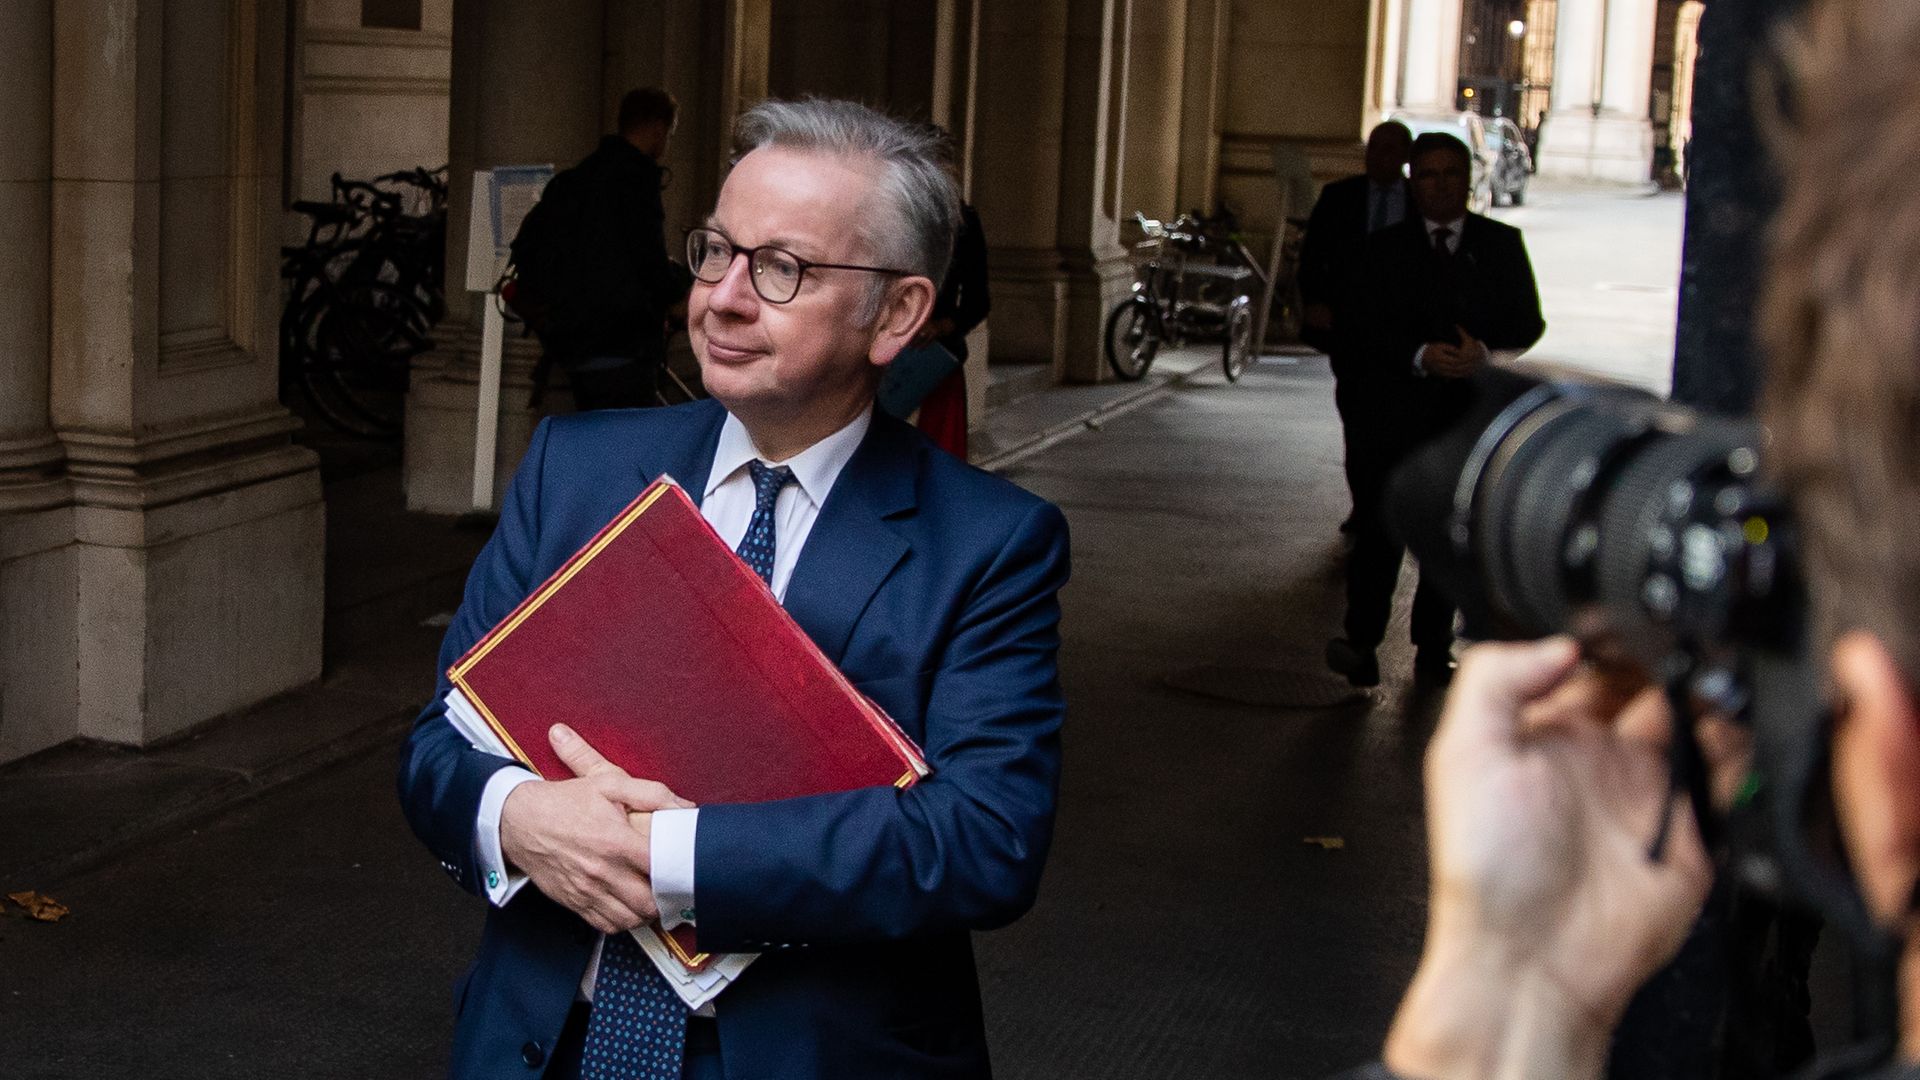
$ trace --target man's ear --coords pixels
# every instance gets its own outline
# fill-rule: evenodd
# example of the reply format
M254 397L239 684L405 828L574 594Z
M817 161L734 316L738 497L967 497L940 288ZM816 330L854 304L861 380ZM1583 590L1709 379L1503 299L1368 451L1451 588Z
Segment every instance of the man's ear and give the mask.
M1920 705L1913 688L1879 638L1860 630L1843 635L1833 646L1830 669L1845 706L1836 734L1836 784L1849 788L1835 796L1852 804L1853 831L1863 834L1847 838L1868 903L1883 920L1906 917L1920 877Z
M879 367L890 364L897 353L911 343L915 335L931 314L936 294L931 280L921 276L907 276L898 280L889 288L883 305L875 321L869 351L869 362Z

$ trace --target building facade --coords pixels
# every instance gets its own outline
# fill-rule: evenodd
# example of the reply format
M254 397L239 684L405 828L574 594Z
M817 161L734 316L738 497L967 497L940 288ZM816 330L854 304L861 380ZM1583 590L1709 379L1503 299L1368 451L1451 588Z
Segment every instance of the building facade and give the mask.
M500 165L575 162L594 146L626 88L661 84L683 103L665 196L670 238L709 208L724 174L731 117L766 95L846 95L945 125L954 135L962 184L986 223L993 277L990 361L1060 381L1100 380L1103 315L1129 287L1128 221L1230 202L1261 253L1279 225L1276 151L1289 151L1321 179L1357 171L1366 126L1396 109L1452 109L1458 86L1463 0L458 0L0 0L0 74L11 94L0 119L0 256L11 286L0 294L0 762L80 737L146 747L319 676L325 507L316 460L277 395L278 247L304 232L292 201L325 197L330 176L449 164L452 187L447 266L464 266L472 172ZM1561 0L1543 170L1622 179L1647 176L1654 0ZM435 348L417 361L406 404L405 483L410 507L456 513L469 505L482 303L453 276ZM497 474L504 485L537 418L524 407L535 355L525 341L507 346Z

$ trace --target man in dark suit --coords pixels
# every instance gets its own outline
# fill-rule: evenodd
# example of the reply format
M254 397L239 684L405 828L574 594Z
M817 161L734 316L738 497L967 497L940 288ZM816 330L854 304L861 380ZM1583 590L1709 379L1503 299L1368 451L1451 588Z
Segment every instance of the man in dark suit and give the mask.
M1326 184L1312 210L1302 242L1298 280L1304 307L1302 337L1308 344L1327 352L1335 379L1335 403L1342 422L1346 477L1357 508L1359 491L1355 484L1351 413L1355 408L1352 370L1358 359L1342 347L1334 326L1334 311L1351 303L1342 293L1349 288L1367 286L1355 279L1351 265L1367 235L1400 224L1411 211L1412 201L1404 173L1412 140L1408 127L1396 120L1376 125L1367 141L1364 173ZM1351 514L1340 528L1350 533L1355 518Z
M1345 348L1353 348L1360 362L1350 375L1356 404L1352 437L1357 513L1354 546L1348 562L1345 635L1328 645L1328 665L1359 687L1378 684L1376 650L1384 636L1404 548L1388 531L1381 511L1388 475L1408 452L1456 419L1469 402L1466 378L1498 352L1517 354L1534 344L1545 330L1533 274L1519 230L1466 210L1472 169L1467 146L1449 134L1425 133L1413 143L1410 161L1415 212L1401 225L1370 235L1354 265L1348 306L1335 314ZM1415 676L1425 682L1439 685L1450 679L1453 608L1424 582L1416 593L1410 634L1416 647Z
M654 479L672 474L830 659L922 748L932 774L911 789L876 788L760 804L690 806L654 782L621 774L562 727L551 740L581 779L545 781L466 744L435 705L423 712L403 756L398 786L410 825L462 886L491 902L478 960L460 987L452 1073L466 1077L987 1077L989 1068L969 932L1006 925L1032 905L1051 837L1059 762L1058 601L1069 568L1065 521L1054 506L930 447L917 432L873 408L880 373L929 316L953 242L958 197L930 136L851 102L763 102L740 118L737 160L704 227L689 235L689 332L711 400L673 408L554 417L538 428L441 650L444 669ZM710 1005L691 1015L624 932L655 919L695 925L700 950L762 954Z
M605 136L590 156L554 177L522 224L512 247L519 274L516 306L530 320L544 347L537 382L543 390L549 368L557 365L565 371L578 410L655 405L658 377L665 358L665 326L689 288L685 270L669 258L664 246L663 169L659 162L668 148L677 118L677 102L666 90L650 87L629 91L620 102L616 134Z

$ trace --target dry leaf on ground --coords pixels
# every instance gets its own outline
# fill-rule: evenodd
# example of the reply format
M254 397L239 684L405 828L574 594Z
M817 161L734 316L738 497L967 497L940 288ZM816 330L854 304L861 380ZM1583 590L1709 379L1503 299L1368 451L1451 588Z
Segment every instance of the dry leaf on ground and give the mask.
M8 898L25 910L28 917L39 921L56 922L67 916L70 912L66 906L48 896L30 890L8 894Z

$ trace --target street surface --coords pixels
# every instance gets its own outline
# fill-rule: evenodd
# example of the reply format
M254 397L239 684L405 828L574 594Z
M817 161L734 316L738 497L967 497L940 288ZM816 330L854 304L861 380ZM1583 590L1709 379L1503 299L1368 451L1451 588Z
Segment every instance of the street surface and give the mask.
M1494 210L1494 218L1522 229L1539 286L1548 331L1526 358L1627 382L1664 395L1670 387L1685 202L1683 193L1573 186L1537 178L1529 186L1524 206Z

